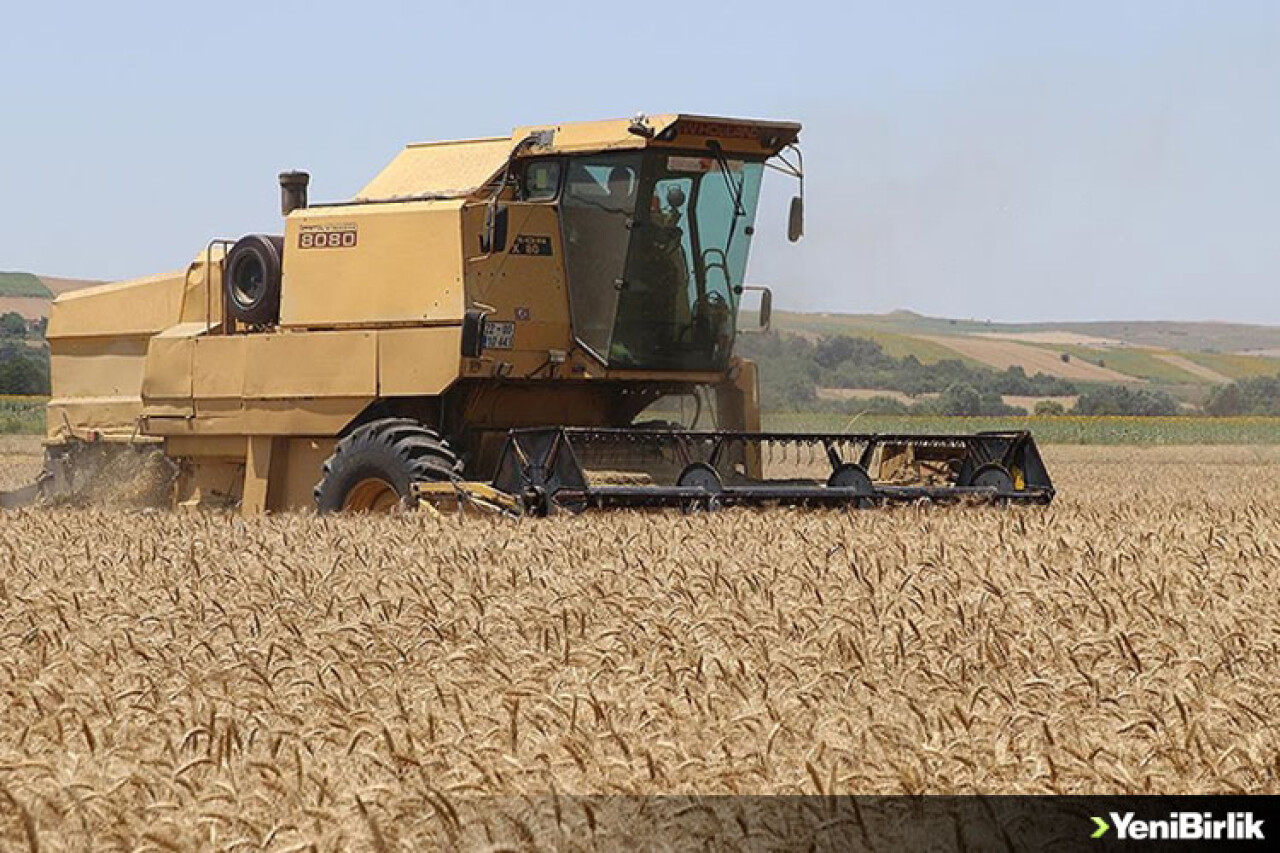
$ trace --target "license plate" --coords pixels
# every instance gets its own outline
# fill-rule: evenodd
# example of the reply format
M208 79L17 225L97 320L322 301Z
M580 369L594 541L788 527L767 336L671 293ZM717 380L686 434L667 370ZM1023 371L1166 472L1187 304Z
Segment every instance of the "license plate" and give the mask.
M515 326L514 322L500 322L488 321L485 325L483 345L485 349L513 349L514 330Z

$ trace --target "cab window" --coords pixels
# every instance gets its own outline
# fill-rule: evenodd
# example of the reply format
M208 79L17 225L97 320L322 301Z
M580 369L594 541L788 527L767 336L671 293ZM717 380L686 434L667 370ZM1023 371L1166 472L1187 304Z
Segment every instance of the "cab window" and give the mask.
M541 160L532 162L526 166L521 184L521 199L525 201L549 201L555 199L558 195L561 173L561 162L557 160Z

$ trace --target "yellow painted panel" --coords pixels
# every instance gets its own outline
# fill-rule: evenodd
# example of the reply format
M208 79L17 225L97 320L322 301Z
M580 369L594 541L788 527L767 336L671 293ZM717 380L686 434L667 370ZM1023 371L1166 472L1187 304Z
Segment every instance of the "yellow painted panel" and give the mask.
M239 436L175 436L165 440L165 452L172 457L211 457L237 459L244 459L246 455L246 438Z
M195 396L200 399L221 398L240 399L244 393L246 356L252 336L246 335L211 335L198 339L195 347L193 391Z
M176 488L177 504L184 506L197 506L224 507L233 505L240 500L245 468L243 451L239 461L204 458L193 460L192 464L183 466Z
M320 480L324 461L332 454L335 443L333 438L294 438L287 441L287 459L283 482L272 486L272 499L268 508L274 511L301 511L315 508L313 490Z
M550 148L533 148L530 153L541 154L556 152L576 152L644 148L648 142L645 138L629 132L630 119L610 119L598 121L576 122L518 127L513 133L512 139L518 141L525 138L531 133L554 131ZM657 132L661 132L678 117L672 115L649 116L649 125Z
M191 399L176 398L171 400L162 400L152 399L145 404L145 416L149 418L191 418L194 414L194 407Z
M569 351L572 341L560 229L555 207L545 204L513 203L508 206L508 246L506 252L472 258L467 264L467 287L473 301L496 309L487 317L492 322L513 323L514 332L511 350L486 350L486 357L514 363L519 360L518 351L536 351L534 369L546 362L548 349ZM476 204L464 208L464 228L469 245L477 245L485 216L485 205ZM518 250L522 246L544 247L550 254L525 253Z
M133 434L141 408L141 401L136 397L115 398L54 398L50 400L47 409L47 438L59 439L74 435L84 439L87 432L94 431L118 437L127 437Z
M463 249L461 235L461 201L437 201L352 207L310 208L291 215L286 224L281 326L310 328L431 321L460 321L463 315Z
M512 140L506 137L414 144L401 151L390 164L356 195L357 200L401 198L429 194L459 196L467 195L490 180L504 165L512 146Z
M263 513L267 508L272 477L280 463L275 461L284 452L283 439L261 436L249 436L248 447L241 503L241 511L245 516Z
M189 402L192 396L192 366L196 340L188 337L167 337L162 335L152 338L149 343L146 361L146 370L142 385L142 396L147 402L184 400Z
M51 361L52 393L54 397L125 397L139 398L147 349L147 338L124 336L51 340Z
M182 321L198 321L207 326L220 324L222 312L222 279L225 248L220 245L211 248L208 254L210 263L206 263L206 252L201 252L187 269L186 273L181 314Z
M438 395L448 388L459 375L461 362L461 326L442 326L419 328L386 330L378 332L379 350L379 387L383 396Z
M155 337L168 338L196 338L204 334L206 328L203 321L195 321L178 323L159 332Z
M329 400L258 400L247 402L242 406L230 401L196 401L196 418L194 432L216 435L337 435L373 401L373 397L336 397Z
M196 418L188 420L157 418L148 419L146 429L149 434L170 436L217 435L241 436L246 435L296 435L335 436L372 403L374 397L272 400L239 401L225 400L196 400Z
M58 297L51 306L48 339L103 335L134 335L153 334L179 322L186 272L176 272L146 278L71 291Z
M370 331L334 331L328 332L264 334L244 335L247 347L243 374L245 398L308 398L374 396L377 392L377 333Z

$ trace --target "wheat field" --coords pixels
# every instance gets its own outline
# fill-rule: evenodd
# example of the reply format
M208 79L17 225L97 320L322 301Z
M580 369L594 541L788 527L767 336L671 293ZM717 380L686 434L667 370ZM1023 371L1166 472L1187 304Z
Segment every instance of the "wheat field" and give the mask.
M109 510L21 510L0 516L0 850L346 850L614 848L620 838L594 834L596 819L561 815L560 796L638 794L1280 792L1280 450L1267 448L1047 448L1060 498L1049 508L904 507L869 511L728 511L712 514L608 514L552 519L284 516L245 520L219 513ZM16 485L38 465L33 444L11 439L0 445L0 487ZM550 800L555 820L512 817Z

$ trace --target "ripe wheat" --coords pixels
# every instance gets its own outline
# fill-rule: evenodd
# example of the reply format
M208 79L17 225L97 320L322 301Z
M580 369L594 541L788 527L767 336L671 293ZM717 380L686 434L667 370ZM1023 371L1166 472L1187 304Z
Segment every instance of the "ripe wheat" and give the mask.
M1269 448L1048 449L1060 497L1050 508L906 507L872 511L728 511L714 514L618 513L554 519L281 516L247 520L221 513L58 509L0 513L0 849L403 850L468 843L523 850L546 840L516 816L477 834L467 827L478 795L846 793L1273 792L1280 790L1280 632L1280 454ZM0 461L30 466L30 452L0 445Z

